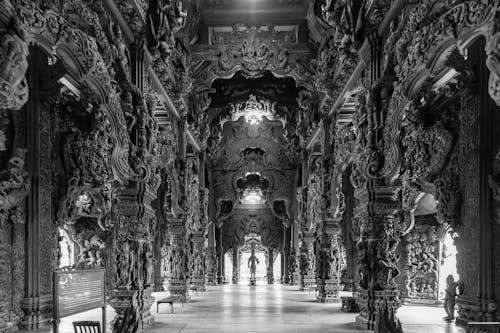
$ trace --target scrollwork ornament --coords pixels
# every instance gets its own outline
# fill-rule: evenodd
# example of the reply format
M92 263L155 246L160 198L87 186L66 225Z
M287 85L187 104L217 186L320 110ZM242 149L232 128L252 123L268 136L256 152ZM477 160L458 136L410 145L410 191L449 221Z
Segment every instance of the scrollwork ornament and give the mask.
M496 216L496 220L500 225L500 207L498 207L498 206L500 202L500 151L499 149L495 158L493 165L494 165L492 174L490 174L489 179L489 184L491 189L493 193L493 197L497 202Z
M457 228L459 224L460 207L462 200L461 196L460 179L458 169L458 161L454 159L450 161L449 167L438 176L434 182L436 193L435 197L438 202L437 209L437 215L439 223L446 223L453 228Z
M490 71L490 74L488 88L490 96L494 100L497 105L500 105L500 27L500 23L498 23L500 19L500 14L497 12L494 19L490 25L489 30L487 43L486 47L486 51L487 55L486 64Z
M2 224L6 221L10 221L19 223L23 223L23 219L20 217L21 213L19 210L21 209L20 205L29 192L30 184L28 181L28 174L24 167L26 150L18 149L16 153L9 161L8 169L0 173L0 223Z
M12 18L10 23L5 31L0 31L0 110L5 109L18 110L27 102L28 96L28 85L25 76L28 66L27 58L28 52L28 44L24 39L24 33L19 26L16 19Z

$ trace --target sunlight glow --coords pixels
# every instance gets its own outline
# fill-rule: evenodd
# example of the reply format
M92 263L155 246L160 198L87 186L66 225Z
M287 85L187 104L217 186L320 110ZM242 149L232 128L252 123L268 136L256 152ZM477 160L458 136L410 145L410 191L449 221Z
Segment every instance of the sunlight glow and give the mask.
M258 188L253 188L255 189L246 189L243 194L242 200L241 200L243 204L246 204L255 205L264 203L264 200L262 190Z
M255 95L250 95L248 100L246 102L234 104L231 105L232 109L231 113L231 117L233 121L237 121L241 116L245 117L245 120L252 125L257 125L265 117L270 120L273 120L275 112L274 107L275 103L272 103L266 100L262 99L258 101Z

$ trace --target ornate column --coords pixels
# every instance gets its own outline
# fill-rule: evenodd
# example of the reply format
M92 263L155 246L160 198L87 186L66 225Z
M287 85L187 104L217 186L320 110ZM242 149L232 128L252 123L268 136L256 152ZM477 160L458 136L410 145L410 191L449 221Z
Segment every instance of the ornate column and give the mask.
M267 276L268 284L274 284L274 273L273 269L274 263L274 252L273 248L269 248L268 251L267 256L268 254L267 267Z
M233 263L232 261L233 266L232 273L232 283L234 284L238 284L239 280L240 257L239 253L240 253L239 249L236 247L234 247L232 252L233 258Z
M355 218L360 221L362 233L361 238L357 245L359 269L361 279L357 302L361 312L356 318L357 327L364 329L373 329L381 304L387 301L389 309L395 312L400 305L399 293L395 279L399 274L396 251L399 243L398 227L400 229L400 220L399 213L400 205L398 201L397 188L393 187L376 186L370 181L355 190L355 195L358 200L358 204L355 210Z
M223 284L224 280L224 250L222 246L222 235L221 228L216 227L216 236L217 244L216 248L217 264L217 284Z
M29 99L24 108L26 123L26 143L28 152L26 162L29 182L31 183L31 188L26 201L26 254L25 297L20 304L25 315L21 320L21 326L28 329L36 329L50 323L52 312L52 272L57 266L57 252L58 236L54 221L53 205L51 200L52 184L52 163L50 117L50 112L40 99L41 82L40 69L47 65L47 60L42 51L35 47L31 47L28 59L30 65L28 71Z
M472 321L494 321L498 306L494 299L499 293L495 292L498 275L494 273L499 261L495 259L495 252L498 248L494 242L498 233L495 229L492 191L490 185L494 188L491 176L494 170L493 160L500 157L494 149L495 139L498 145L498 117L493 116L498 112L498 63L495 59L498 54L498 38L500 34L497 32L486 46L488 57L486 57L484 40L480 39L468 48L468 60L476 64L473 69L477 82L477 91L461 97L459 150L460 182L462 195L460 223L456 228L459 235L457 242L457 268L460 278L462 293L457 297L458 315L457 322L463 324ZM443 178L444 190L452 187L455 180ZM488 79L488 66L492 74ZM500 215L497 211L497 223ZM488 94L488 86L491 90Z
M211 223L208 229L208 245L206 259L206 285L217 285L217 256L215 246L215 224Z
M193 232L192 236L193 248L194 254L193 252L194 259L193 270L193 274L191 278L191 284L197 287L199 291L205 291L205 269L206 253L204 232L198 232Z
M290 264L292 271L290 284L295 285L299 285L300 287L301 273L301 252L300 248L294 248L293 251L290 256Z
M315 241L315 232L304 232L302 236L300 251L300 291L308 290L312 286L316 284L316 258L314 249Z
M171 274L168 289L171 295L183 297L187 302L189 299L188 288L189 284L188 267L188 250L186 242L186 234L185 219L182 217L170 217L168 221L170 229L170 242L172 251L171 258L171 269L170 267Z
M318 279L318 292L317 300L322 303L329 302L339 302L340 298L339 293L341 289L341 271L345 265L344 252L341 239L339 239L340 227L338 222L331 220L324 222L321 238L321 247L318 262L320 266L318 270L319 274Z
M152 296L154 281L153 272L154 268L153 257L153 231L156 227L156 218L150 202L156 197L156 188L151 186L145 181L130 181L128 186L120 192L117 210L119 215L116 230L115 258L116 270L116 286L112 293L110 304L118 314L113 321L113 330L122 331L127 331L134 327L140 330L150 327L155 320L149 310L154 300Z
M205 291L205 271L206 252L205 235L206 229L209 223L208 209L209 203L209 190L203 187L204 179L204 172L200 172L204 167L203 158L200 163L196 156L190 156L187 160L187 165L186 174L188 181L187 188L187 203L188 208L186 218L186 226L191 235L192 249L192 262L189 269L192 269L191 284L197 287L199 291ZM197 166L201 163L201 167Z
M214 195L208 197L209 201L208 210L208 228L207 232L208 244L206 260L206 285L217 285L217 266L218 268L216 245L216 233L215 216L216 212L215 197ZM210 193L214 193L212 183L210 183ZM209 171L208 179L212 179Z
M7 330L7 327L15 327L24 315L20 304L22 299L28 295L28 324L38 325L39 319L43 322L50 309L48 304L42 300L40 307L36 304L38 291L32 296L24 290L32 280L24 284L27 277L26 262L30 248L26 240L26 234L29 224L34 224L35 220L28 222L25 199L30 191L29 181L36 178L35 174L28 175L25 165L26 159L26 150L21 148L27 147L26 130L31 135L36 135L29 126L35 126L49 120L45 118L27 124L28 106L24 110L19 111L28 99L28 86L25 76L28 65L27 57L28 51L28 43L12 29L6 27L7 23L3 20L11 18L0 18L0 47L2 51L2 56L0 62L0 79L2 83L0 91L0 157L0 290L0 331ZM0 4L2 14L9 12ZM30 103L33 108L37 104ZM34 113L31 117L38 115ZM33 234L32 239L37 235Z
M291 256L290 250L291 242L291 236L292 228L290 225L288 228L284 226L284 237L283 252L281 258L282 262L281 269L282 281L280 281L284 284L289 284L291 280L291 274L294 273L289 270L290 263L289 263Z
M343 186L342 186L345 197L345 211L343 215L343 234L345 243L346 257L346 276L343 282L345 290L352 291L357 291L358 273L356 255L356 249L357 231L355 227L353 215L353 210L355 198L354 197L354 191L350 179L350 167L344 174L342 178Z

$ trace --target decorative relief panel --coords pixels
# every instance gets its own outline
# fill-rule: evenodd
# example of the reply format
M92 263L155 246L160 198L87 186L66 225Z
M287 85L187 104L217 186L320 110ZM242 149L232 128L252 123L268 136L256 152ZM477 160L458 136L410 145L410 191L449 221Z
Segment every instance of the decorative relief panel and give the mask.
M411 299L438 299L438 271L440 263L439 244L440 239L443 233L444 226L437 223L433 214L429 216L417 216L414 229L404 237L403 243L405 261L403 261L404 272L403 277L405 284L405 288L402 292L403 297L407 297Z

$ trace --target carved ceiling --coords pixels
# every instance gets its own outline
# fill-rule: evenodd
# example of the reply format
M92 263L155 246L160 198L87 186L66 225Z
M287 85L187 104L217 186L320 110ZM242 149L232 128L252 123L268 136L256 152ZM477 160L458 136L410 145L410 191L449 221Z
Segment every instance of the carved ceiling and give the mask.
M209 95L211 99L211 103L208 111L210 114L209 119L217 123L221 117L225 117L228 113L230 109L230 104L241 101L246 101L250 95L255 95L276 103L275 106L278 115L284 117L289 121L294 121L298 106L296 99L300 90L296 85L292 78L277 78L270 71L265 71L261 76L253 79L246 78L242 72L237 72L231 79L216 79L212 85L213 93Z

